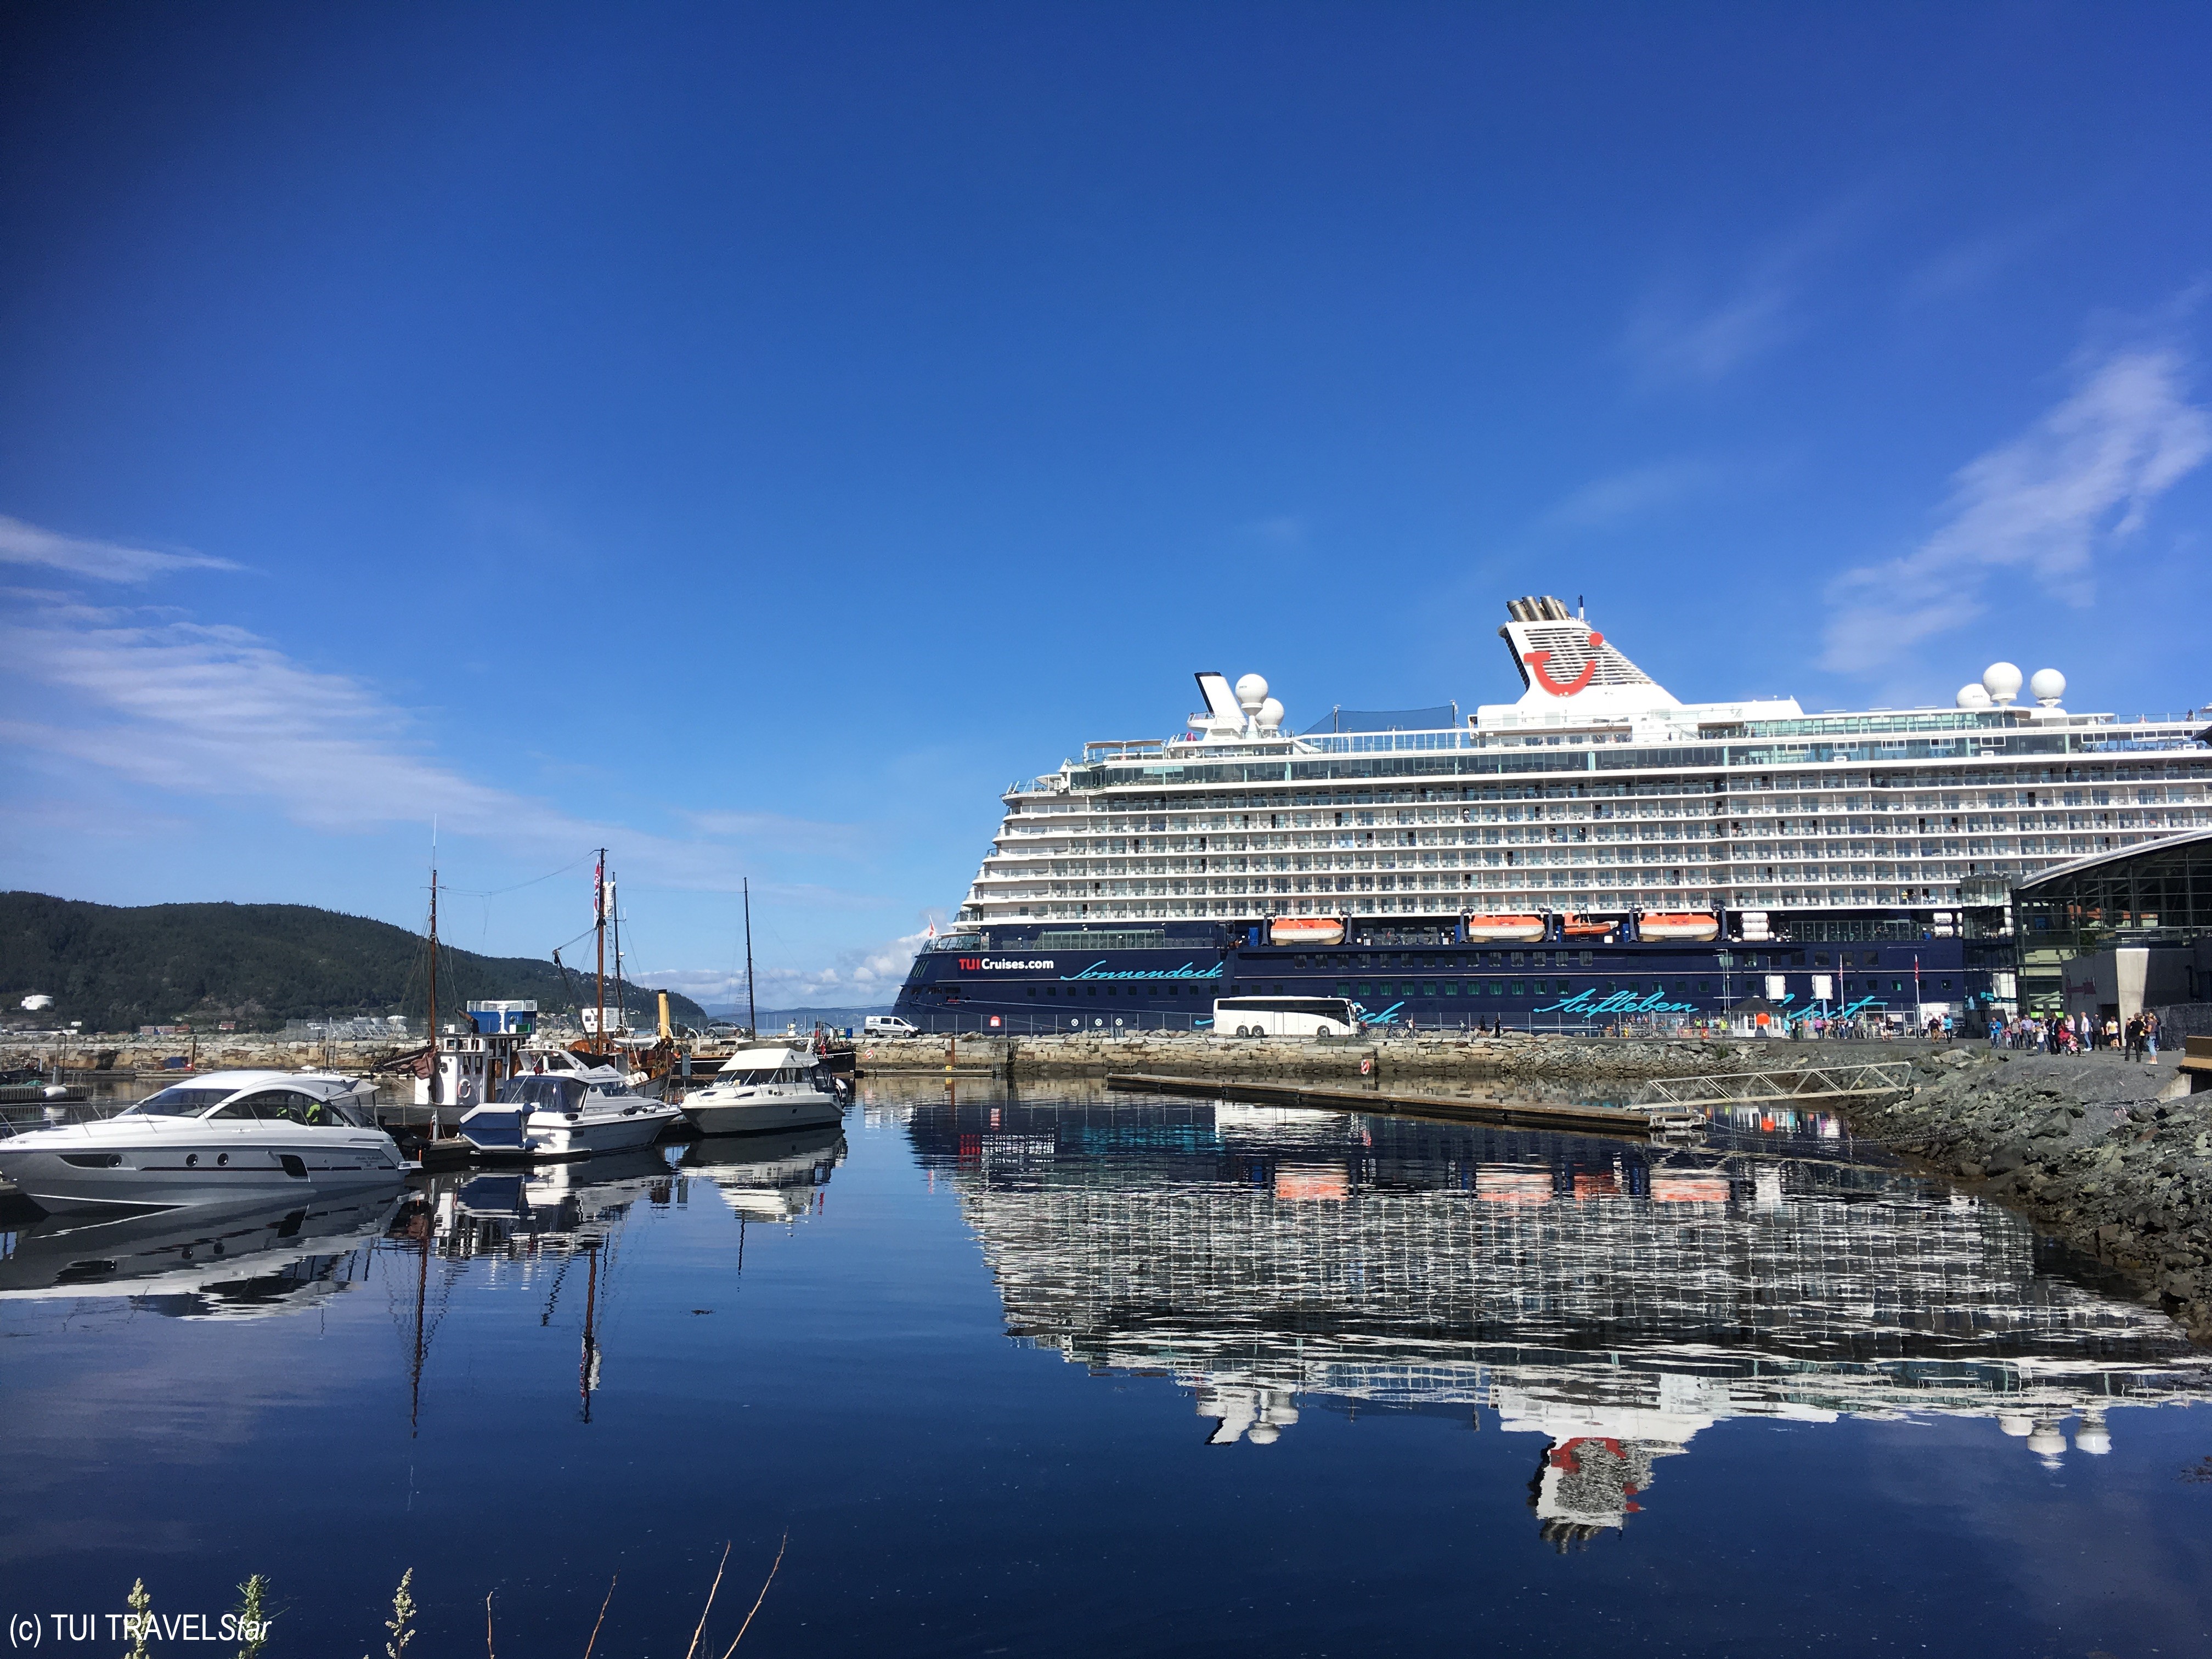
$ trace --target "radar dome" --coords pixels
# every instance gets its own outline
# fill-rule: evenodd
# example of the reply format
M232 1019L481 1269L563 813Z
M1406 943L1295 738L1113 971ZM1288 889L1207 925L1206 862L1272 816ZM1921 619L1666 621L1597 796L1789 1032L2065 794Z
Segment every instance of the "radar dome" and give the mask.
M1285 707L1279 699L1270 696L1264 701L1258 713L1257 722L1263 730L1274 731L1279 728L1285 714Z
M1239 705L1249 713L1257 711L1266 701L1268 694L1268 684L1263 677L1256 673L1247 673L1236 682L1235 691ZM2015 688L2018 682L2015 670Z
M2065 677L2057 669L2046 668L2036 672L2028 683L2031 693L2043 707L2056 707L2063 696L2067 685Z
M1962 686L1958 692L1955 700L1956 707L1962 709L1984 708L1991 707L1991 700L1988 692L1980 683L1977 682Z
M1988 667L1982 678L1982 684L1993 702L2000 706L2008 704L2016 697L2025 678L2021 670L2012 663L2001 661Z

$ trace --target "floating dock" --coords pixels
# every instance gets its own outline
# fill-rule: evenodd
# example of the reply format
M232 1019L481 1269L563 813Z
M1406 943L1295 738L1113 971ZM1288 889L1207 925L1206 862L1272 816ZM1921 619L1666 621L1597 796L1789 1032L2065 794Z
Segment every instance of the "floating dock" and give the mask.
M1328 1110L1380 1113L1645 1139L1656 1131L1703 1126L1703 1115L1671 1110L1646 1111L1583 1104L1559 1104L1527 1101L1499 1101L1341 1087L1237 1082L1206 1078L1130 1073L1109 1074L1105 1080L1109 1089L1178 1095Z

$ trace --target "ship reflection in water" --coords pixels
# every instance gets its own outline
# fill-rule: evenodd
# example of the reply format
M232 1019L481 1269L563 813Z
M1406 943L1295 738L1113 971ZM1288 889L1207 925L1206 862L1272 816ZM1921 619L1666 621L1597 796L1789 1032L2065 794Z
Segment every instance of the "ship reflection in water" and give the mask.
M1990 1417L2049 1463L2073 1452L2104 1454L2122 1407L2199 1401L2212 1386L2200 1355L2160 1312L2071 1279L2026 1225L2002 1210L1864 1161L1832 1120L1802 1120L1686 1152L1624 1142L1360 1115L1188 1103L1029 1106L1008 1100L915 1109L908 1130L927 1165L952 1182L995 1274L1011 1335L1099 1371L1171 1376L1193 1393L1215 1444L1272 1444L1310 1410L1493 1413L1498 1428L1542 1437L1528 1490L1543 1534L1563 1548L1618 1527L1646 1504L1662 1464L1722 1419L1758 1416L1809 1423L1932 1413Z

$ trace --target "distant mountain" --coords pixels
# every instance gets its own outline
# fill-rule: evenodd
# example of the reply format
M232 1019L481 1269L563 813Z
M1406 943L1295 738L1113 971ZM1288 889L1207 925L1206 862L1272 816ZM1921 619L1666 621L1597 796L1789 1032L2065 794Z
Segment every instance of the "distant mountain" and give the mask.
M52 995L55 1006L38 1016L40 1024L79 1021L89 1030L130 1030L143 1024L235 1020L242 1029L273 1029L295 1018L425 1013L428 988L426 943L419 935L386 923L302 905L185 903L119 908L18 891L0 894L0 1007L11 1013L32 993ZM543 1012L574 1012L576 1000L550 959L491 957L441 945L438 992L441 1021L471 1000L535 1000ZM703 1024L705 1012L690 999L671 994L672 1012L686 1024ZM654 1011L652 989L631 985L628 1002L632 1010ZM588 975L575 975L573 986L588 1006L593 996ZM611 980L609 1003L619 994Z

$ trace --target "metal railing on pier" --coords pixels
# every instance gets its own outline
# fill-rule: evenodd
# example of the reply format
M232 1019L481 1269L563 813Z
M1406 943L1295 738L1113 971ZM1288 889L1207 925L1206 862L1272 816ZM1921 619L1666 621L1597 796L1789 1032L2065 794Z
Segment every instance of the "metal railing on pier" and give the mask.
M1768 1102L1795 1104L1854 1098L1867 1099L1901 1094L1909 1087L1912 1066L1905 1060L1656 1079L1641 1086L1631 1104L1638 1109L1700 1109L1714 1106Z

